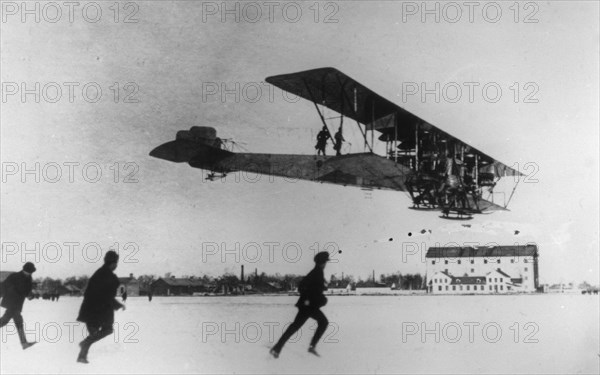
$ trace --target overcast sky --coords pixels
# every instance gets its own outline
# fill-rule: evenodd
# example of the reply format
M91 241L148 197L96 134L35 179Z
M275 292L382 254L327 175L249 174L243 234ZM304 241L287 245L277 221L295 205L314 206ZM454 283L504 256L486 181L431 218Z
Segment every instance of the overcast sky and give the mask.
M439 23L433 14L421 19L421 2L361 1L287 4L239 3L239 18L221 8L221 2L172 1L139 1L117 13L112 2L79 3L70 22L67 6L61 6L61 16L40 2L40 23L20 10L20 3L3 4L1 31L2 71L1 153L3 177L1 199L2 270L18 270L25 260L38 261L38 276L62 277L89 274L97 268L95 242L105 251L116 242L123 255L118 274L196 275L235 272L245 263L247 272L305 273L311 267L315 248L340 249L325 275L346 273L365 278L373 272L426 272L421 256L432 244L459 243L539 244L541 282L580 281L599 282L598 114L599 50L598 3L589 1L524 3L503 2L475 7L469 21L469 8L447 8L441 2ZM384 191L366 192L357 188L245 175L214 182L205 182L203 171L147 156L154 147L175 138L176 131L196 125L215 127L221 137L233 139L251 152L312 154L320 120L311 102L285 100L280 91L263 83L267 76L328 66L335 67L381 95L502 162L529 174L527 183L520 182L508 211L478 216L467 223L445 221L435 212L412 212L407 193ZM407 88L433 88L440 84L440 101L433 95L407 95ZM350 132L347 151L362 152L363 148ZM222 83L235 92L238 82L240 98L220 93ZM35 91L35 82L40 84L39 104L34 93L21 96L23 87ZM97 102L91 103L98 87L103 91ZM218 93L209 95L207 88L219 87ZM36 248L40 249L36 256L23 250ZM94 183L97 165L103 174ZM456 87L462 87L462 96L456 100ZM23 176L24 167L35 171ZM62 175L55 179L57 164ZM425 228L428 235L415 235Z

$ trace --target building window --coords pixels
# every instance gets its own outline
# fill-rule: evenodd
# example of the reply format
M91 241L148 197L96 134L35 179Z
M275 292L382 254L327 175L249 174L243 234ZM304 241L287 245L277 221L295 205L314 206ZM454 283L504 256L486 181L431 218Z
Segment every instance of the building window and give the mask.
M500 258L499 260L498 258L497 263L500 264L501 262Z
M468 291L470 290L470 289L468 285L466 287L467 292Z
M497 278L494 278L494 282L497 282Z
M500 278L499 281L502 282L503 282L503 278Z
M432 264L433 265L435 265L435 261L433 259Z
M438 290L441 291L442 289L441 285L440 287L439 285Z
M448 291L448 286L447 287L446 285L445 290Z
M471 260L470 263L473 264L474 264L474 260Z
M445 270L446 274L448 271L447 267Z
M500 289L501 290L503 290L503 286L501 284Z
M456 291L456 287L454 284L452 287L453 292L455 289Z
M489 289L490 290L492 290L492 286L490 284Z
M488 263L487 258L485 261L484 259L484 264L487 264Z
M471 273L474 273L474 269L472 267L471 269Z
M488 282L491 282L493 280L490 278L489 277Z
M484 286L482 284L481 288L482 292L484 290Z
M524 271L528 271L528 268L526 267L525 266Z
M460 287L461 292L463 289L462 284Z
M528 263L528 260L526 259L524 259L524 263Z
M444 264L448 264L448 260L443 261L446 263Z
M461 264L461 260L458 260L458 264Z
M511 259L511 263L514 263L514 259Z

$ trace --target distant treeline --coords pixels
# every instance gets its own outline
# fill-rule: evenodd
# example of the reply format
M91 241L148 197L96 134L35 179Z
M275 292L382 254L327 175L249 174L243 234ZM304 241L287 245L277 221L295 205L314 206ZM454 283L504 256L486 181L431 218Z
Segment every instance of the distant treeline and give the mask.
M365 279L360 277L356 279L353 275L345 275L338 277L331 275L328 283L329 287L346 288L350 283L350 287L393 287L397 289L415 290L425 288L425 277L418 273L414 274L403 274L399 273L380 274L378 280L374 280L372 276ZM242 284L257 285L267 283L276 285L283 290L294 290L305 275L288 274L282 275L278 273L274 274L262 273L258 274L252 274L245 276L243 282L236 274L228 273L215 277L206 275L200 276L183 275L177 278L193 279L201 281L206 285L212 285L216 286L223 285L233 286ZM71 286L78 290L84 290L88 282L89 276L72 276L65 279L56 279L48 277L34 279L36 290L53 293L59 291L65 294L67 287ZM134 278L139 282L140 290L149 290L152 283L160 278L167 279L175 277L169 272L161 276L146 274Z

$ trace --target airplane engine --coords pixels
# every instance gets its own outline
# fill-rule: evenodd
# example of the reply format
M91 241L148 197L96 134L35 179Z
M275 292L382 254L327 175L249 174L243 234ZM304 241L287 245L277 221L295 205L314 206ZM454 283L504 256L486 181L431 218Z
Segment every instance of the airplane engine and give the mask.
M194 126L189 130L184 130L178 131L176 136L176 140L184 140L191 141L218 148L221 148L222 144L221 139L216 136L217 133L215 128L211 127Z
M209 139L212 140L216 139L216 135L217 135L216 129L212 127L194 126L190 129L189 133L193 136L199 138Z
M179 139L197 141L204 143L212 144L217 139L216 134L216 129L212 127L193 126L190 130L182 130L177 132L176 139Z

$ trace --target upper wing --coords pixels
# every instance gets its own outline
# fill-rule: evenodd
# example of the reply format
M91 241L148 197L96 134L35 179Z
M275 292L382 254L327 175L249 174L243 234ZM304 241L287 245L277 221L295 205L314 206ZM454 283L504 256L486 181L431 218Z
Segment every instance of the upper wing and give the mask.
M366 130L373 130L381 133L380 140L390 141L395 140L400 141L405 150L415 149L417 142L424 147L419 151L422 155L425 151L434 152L433 148L438 148L444 142L454 148L453 153L457 151L477 156L479 162L478 167L482 173L490 170L492 166L497 176L521 176L520 172L505 165L484 153L465 143L381 96L334 68L329 67L288 74L268 77L266 81L273 85L303 98L331 109L366 126ZM431 149L426 151L427 145Z

